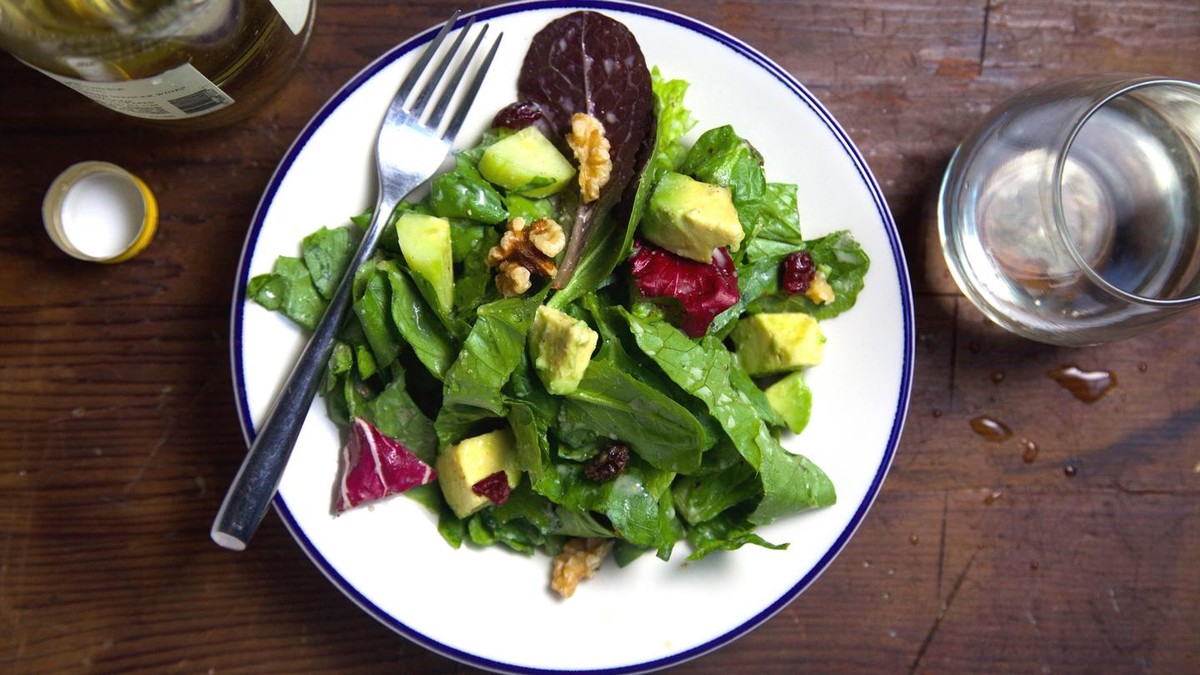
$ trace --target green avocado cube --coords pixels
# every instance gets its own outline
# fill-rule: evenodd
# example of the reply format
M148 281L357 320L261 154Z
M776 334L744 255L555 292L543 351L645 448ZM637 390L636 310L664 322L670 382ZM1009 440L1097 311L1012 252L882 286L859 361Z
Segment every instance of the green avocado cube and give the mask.
M591 356L598 342L599 336L586 322L578 320L559 310L542 305L538 307L528 335L528 348L536 373L551 394L566 395L576 390L590 362Z
M485 150L478 163L478 170L486 180L507 190L531 198L547 197L560 191L576 173L574 166L535 126L528 126L494 143Z
M812 398L811 391L805 383L803 371L794 371L767 387L764 392L770 407L780 415L789 429L794 433L798 434L806 427L810 417Z
M403 256L408 266L434 288L438 302L443 311L449 311L453 305L454 289L451 226L447 219L410 211L402 214L396 222L397 239Z
M510 487L515 488L520 479L515 438L511 430L506 428L469 438L447 448L436 460L437 478L443 494L449 506L458 518L465 518L482 509L491 503L488 498L473 491L473 486L481 480L500 471L504 471Z
M727 246L736 251L744 236L744 231L730 193L727 188L698 181L680 173L668 172L655 187L640 225L641 234L646 240L677 255L702 262L711 263L714 249Z
M753 376L766 375L791 371L820 363L823 357L825 338L816 319L809 315L801 313L759 313L740 320L731 333L737 355L747 372Z

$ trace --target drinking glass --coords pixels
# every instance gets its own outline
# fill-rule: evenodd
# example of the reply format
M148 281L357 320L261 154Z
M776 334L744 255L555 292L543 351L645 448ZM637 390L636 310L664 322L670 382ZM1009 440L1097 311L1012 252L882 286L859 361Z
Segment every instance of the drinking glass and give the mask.
M1048 83L1025 91L998 106L955 152L945 174L939 197L939 230L946 262L963 293L991 319L1011 332L1037 341L1068 346L1086 346L1128 338L1200 303L1200 85L1178 80L1136 76L1096 76Z

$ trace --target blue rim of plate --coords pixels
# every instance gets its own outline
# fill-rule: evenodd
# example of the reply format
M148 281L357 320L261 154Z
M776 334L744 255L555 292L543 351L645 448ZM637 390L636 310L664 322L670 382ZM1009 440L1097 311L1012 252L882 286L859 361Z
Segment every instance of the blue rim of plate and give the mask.
M624 0L527 0L482 9L462 16L454 27L459 29L472 15L478 21L525 12L551 9L617 11L656 19L699 34L721 44L771 74L824 122L829 131L835 135L870 193L887 236L900 283L904 340L900 387L892 427L882 459L866 495L837 539L820 559L791 589L750 619L704 644L652 661L586 672L611 674L642 673L675 666L722 647L764 623L796 598L825 570L854 534L877 496L894 457L904 423L910 397L914 347L914 312L906 261L896 227L881 190L863 158L832 114L799 82L770 58L738 39L710 25L672 11ZM327 119L353 92L394 61L431 41L438 27L433 27L394 47L359 72L327 101L301 132L278 165L258 205L240 258L232 305L231 356L237 413L248 446L256 435L247 402L242 356L243 310L249 276L249 264L267 213L281 182L306 144ZM472 666L503 673L530 673L585 672L526 667L495 661L445 645L406 626L373 604L327 562L295 521L282 497L276 494L273 505L290 533L321 572L361 609L402 636L434 652Z

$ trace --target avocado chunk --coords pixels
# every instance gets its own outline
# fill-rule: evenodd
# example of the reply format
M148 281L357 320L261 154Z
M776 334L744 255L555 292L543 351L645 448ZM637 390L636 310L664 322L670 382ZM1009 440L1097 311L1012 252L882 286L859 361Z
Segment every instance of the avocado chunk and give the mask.
M765 395L770 406L774 410L782 417L788 428L794 433L798 434L806 427L810 417L812 398L811 391L805 383L803 371L794 371L769 386L765 390Z
M736 251L744 236L744 231L733 203L731 193L727 188L698 181L680 173L668 172L662 178L651 195L640 228L643 237L652 243L683 257L711 264L714 249L727 246Z
M542 305L538 307L535 317L529 332L528 347L537 374L549 392L558 395L566 395L576 390L587 368L600 336L583 321L578 320L559 310Z
M515 488L520 479L515 438L511 430L504 428L481 435L465 439L449 447L437 458L436 465L437 479L447 503L458 518L465 518L482 509L491 503L488 498L473 491L473 486L481 480L500 471L505 473L510 487Z
M408 266L428 282L434 288L438 302L443 311L450 311L454 296L454 281L450 222L444 218L413 212L404 212L396 222L398 240L401 251Z
M731 334L739 360L750 375L755 376L786 372L817 364L822 360L825 340L818 323L813 317L802 313L761 313L752 315L738 322Z
M558 192L569 182L576 172L569 160L534 126L529 126L496 142L485 150L478 163L479 172L486 180L507 190L531 198L547 197Z

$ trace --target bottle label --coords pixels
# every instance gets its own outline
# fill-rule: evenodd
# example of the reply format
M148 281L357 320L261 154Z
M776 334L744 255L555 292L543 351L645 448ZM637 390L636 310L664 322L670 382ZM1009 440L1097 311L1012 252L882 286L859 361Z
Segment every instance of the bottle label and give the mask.
M235 101L190 64L184 64L151 78L113 82L91 82L43 71L47 75L108 108L131 116L150 119L178 119L194 117L216 111L231 104Z
M311 0L270 0L272 4L293 33L298 35L303 31L309 15Z

